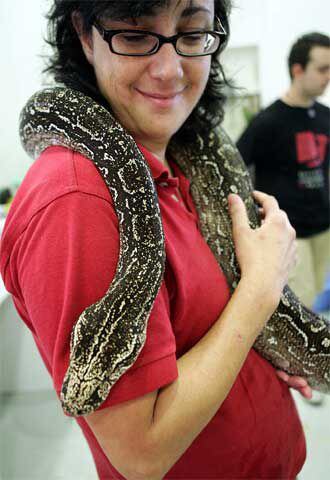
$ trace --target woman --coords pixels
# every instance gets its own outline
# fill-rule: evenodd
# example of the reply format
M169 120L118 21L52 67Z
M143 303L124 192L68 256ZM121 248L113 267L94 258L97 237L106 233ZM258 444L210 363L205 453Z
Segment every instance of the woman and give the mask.
M132 135L150 168L157 192L165 238L166 260L164 277L149 318L145 343L135 363L116 382L108 396L95 411L76 418L91 448L100 478L155 479L167 478L180 479L295 478L305 460L305 444L301 425L287 384L278 378L273 367L252 349L252 345L277 305L295 256L294 232L275 199L260 192L254 193L263 213L263 225L255 230L250 229L243 201L234 193L228 198L241 279L231 299L225 278L198 228L198 218L189 189L189 183L168 153L168 145L173 138L180 143L189 142L196 131L201 134L217 125L222 118L221 69L215 53L225 45L224 34L228 29L229 2L224 0L174 0L111 2L55 0L50 19L55 52L50 68L57 81L89 95L112 112L121 125ZM80 154L62 146L53 146L46 149L30 169L15 198L3 236L1 260L2 275L21 316L32 332L44 361L53 378L55 389L59 395L69 363L71 331L81 312L104 295L116 272L119 253L119 227L112 196L92 162ZM281 375L307 397L311 393L305 381Z

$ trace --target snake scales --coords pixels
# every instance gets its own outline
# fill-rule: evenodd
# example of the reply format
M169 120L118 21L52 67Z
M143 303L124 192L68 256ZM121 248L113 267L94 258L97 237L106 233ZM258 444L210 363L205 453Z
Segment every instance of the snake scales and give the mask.
M63 408L68 414L76 416L92 412L105 400L111 388L124 372L133 365L145 342L147 321L155 298L161 285L165 264L164 236L156 192L151 174L143 156L132 138L118 123L107 110L82 93L63 87L56 87L37 92L28 102L21 113L20 134L24 149L35 158L49 145L63 145L81 153L94 162L107 185L113 198L119 222L120 254L115 277L104 297L89 307L81 314L72 331L70 346L70 362L62 385L61 400ZM170 153L191 183L191 191L199 214L202 233L226 276L232 292L239 281L239 269L236 262L226 198L230 192L239 193L245 202L252 227L259 226L258 216L251 194L252 186L245 166L237 150L220 127L205 138L198 137L196 143L183 147L172 143L169 147ZM289 288L285 287L279 305L253 346L275 366L290 373L306 377L310 385L326 393L330 393L330 324L304 307Z

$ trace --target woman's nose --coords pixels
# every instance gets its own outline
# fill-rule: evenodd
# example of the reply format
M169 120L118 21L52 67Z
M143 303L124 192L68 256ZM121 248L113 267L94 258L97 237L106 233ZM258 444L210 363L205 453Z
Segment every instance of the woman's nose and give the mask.
M161 80L166 80L179 79L183 77L183 71L182 62L185 58L178 54L172 44L163 44L159 51L155 54L150 57L151 61L150 66L150 73L153 78Z

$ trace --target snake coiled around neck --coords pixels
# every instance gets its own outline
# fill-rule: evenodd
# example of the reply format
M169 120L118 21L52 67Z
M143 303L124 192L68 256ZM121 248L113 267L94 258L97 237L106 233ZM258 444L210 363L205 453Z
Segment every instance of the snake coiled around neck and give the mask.
M96 410L108 396L113 385L135 362L145 342L148 318L162 281L165 267L164 237L156 190L148 165L134 140L116 120L110 112L89 97L75 90L64 87L55 87L42 90L31 97L21 113L20 136L25 149L34 159L50 145L62 145L81 153L94 163L109 189L119 221L120 251L116 274L104 297L86 309L77 320L72 331L70 346L70 362L63 381L61 396L62 407L67 414L75 416L84 415ZM240 279L239 267L236 259L227 200L229 193L239 193L246 206L251 226L256 229L260 222L252 194L252 186L249 174L236 148L220 126L203 137L197 136L196 142L183 146L173 142L168 146L171 156L191 183L191 191L199 216L201 232L222 269L233 293ZM278 307L256 340L254 348L277 368L290 374L304 376L311 386L326 393L330 393L330 323L304 306L286 285Z

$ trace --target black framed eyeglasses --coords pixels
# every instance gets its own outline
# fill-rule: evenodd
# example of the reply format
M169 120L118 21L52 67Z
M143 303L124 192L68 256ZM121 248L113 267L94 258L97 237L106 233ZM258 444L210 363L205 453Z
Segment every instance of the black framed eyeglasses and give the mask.
M123 29L111 30L105 29L94 21L94 25L102 37L108 44L112 53L124 56L149 56L157 53L164 43L171 43L179 55L186 57L195 57L215 54L219 49L222 43L222 38L226 37L226 32L220 21L216 20L221 30L210 31L206 30L184 32L168 37L162 35L157 33L144 30Z

